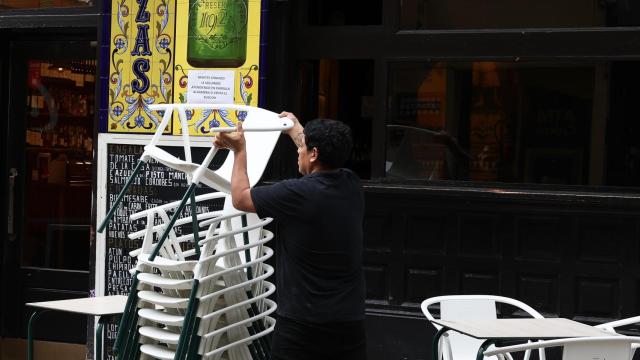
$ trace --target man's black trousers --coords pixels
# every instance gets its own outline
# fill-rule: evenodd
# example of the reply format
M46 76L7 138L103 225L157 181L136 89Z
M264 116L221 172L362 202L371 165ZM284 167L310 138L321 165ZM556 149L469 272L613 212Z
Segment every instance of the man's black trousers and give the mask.
M303 322L279 316L276 323L272 341L272 360L321 360L366 360L366 345L364 321L329 323L313 323Z

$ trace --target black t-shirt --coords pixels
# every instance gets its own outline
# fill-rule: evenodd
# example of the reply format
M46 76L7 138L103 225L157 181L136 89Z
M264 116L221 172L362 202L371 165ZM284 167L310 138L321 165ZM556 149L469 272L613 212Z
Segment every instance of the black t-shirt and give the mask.
M362 226L364 206L362 189L359 178L349 169L313 173L298 179L285 180L273 185L256 187L250 191L257 214L261 217L273 217L278 223L278 232L276 240L276 264L275 269L277 286L278 314L292 319L317 323L355 321L364 319L364 283L362 265Z

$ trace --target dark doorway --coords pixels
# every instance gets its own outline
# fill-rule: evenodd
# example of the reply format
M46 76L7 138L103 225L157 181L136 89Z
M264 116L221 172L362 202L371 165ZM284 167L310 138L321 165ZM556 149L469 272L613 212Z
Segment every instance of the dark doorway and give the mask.
M32 39L9 41L7 104L9 117L6 123L6 170L9 175L8 198L8 237L3 250L6 260L3 265L3 302L2 335L8 337L26 337L27 320L32 311L24 303L84 297L89 296L90 253L92 194L94 114L95 106L96 42L88 36L65 40L60 37L40 37ZM35 339L82 343L86 342L86 319L47 312L40 321L59 325L36 327Z

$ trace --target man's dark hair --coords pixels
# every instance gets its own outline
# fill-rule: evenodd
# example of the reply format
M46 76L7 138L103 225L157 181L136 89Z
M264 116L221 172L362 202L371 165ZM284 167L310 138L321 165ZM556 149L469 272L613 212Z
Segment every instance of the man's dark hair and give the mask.
M314 147L318 149L318 160L325 166L329 168L334 169L341 167L349 159L352 148L352 140L350 127L339 121L328 119L314 119L305 124L304 129L305 142L308 150L312 150Z

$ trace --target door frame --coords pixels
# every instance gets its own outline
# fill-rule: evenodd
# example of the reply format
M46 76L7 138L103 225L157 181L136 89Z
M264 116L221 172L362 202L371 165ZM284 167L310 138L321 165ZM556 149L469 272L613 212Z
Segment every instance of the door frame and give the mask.
M25 337L27 320L31 311L23 305L29 301L26 294L37 292L47 294L50 300L75 297L86 297L91 286L90 271L50 269L38 267L25 267L21 266L22 252L22 239L24 227L26 166L25 156L26 142L24 136L14 136L10 134L24 134L26 129L24 119L26 115L24 100L27 94L27 59L32 58L52 59L64 58L68 51L64 43L78 41L97 41L96 28L56 30L51 29L20 31L7 31L10 35L5 37L5 50L0 61L0 75L3 80L0 86L0 94L5 94L0 101L0 111L7 113L6 125L0 131L5 149L2 166L7 175L12 167L18 170L13 192L14 200L13 206L15 235L8 234L9 228L8 223L3 223L3 230L7 236L2 247L3 262L0 280L3 291L11 296L2 296L2 306L0 312L0 335L4 337ZM84 341L85 331L81 334L76 334L75 342ZM93 120L93 128L97 129L97 102ZM87 56L97 58L98 45L94 51L88 52ZM63 329L56 340L65 340L67 335ZM5 200L10 198L9 188L5 186ZM6 201L2 211L8 215L9 207ZM3 182L8 185L8 175L3 177ZM74 341L71 335L70 340Z

